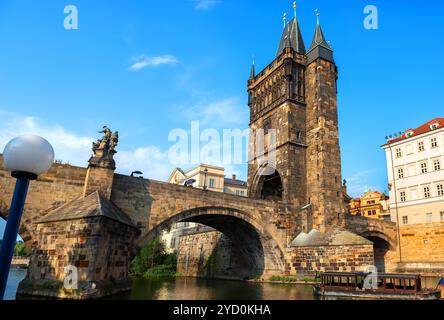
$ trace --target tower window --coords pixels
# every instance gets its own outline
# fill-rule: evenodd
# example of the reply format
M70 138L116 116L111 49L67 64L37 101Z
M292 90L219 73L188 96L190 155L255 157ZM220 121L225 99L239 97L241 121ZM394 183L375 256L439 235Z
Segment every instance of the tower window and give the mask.
M263 126L264 134L266 135L268 134L270 129L271 129L271 120L270 118L266 118L268 119L264 120Z
M301 131L297 131L297 140L300 141L302 137L302 135Z

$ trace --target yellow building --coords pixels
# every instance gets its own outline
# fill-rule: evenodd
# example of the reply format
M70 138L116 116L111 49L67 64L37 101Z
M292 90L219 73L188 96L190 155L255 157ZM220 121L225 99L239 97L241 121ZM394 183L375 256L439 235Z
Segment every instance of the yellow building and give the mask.
M388 207L388 196L383 193L376 191L369 190L363 195L359 198L352 199L350 202L350 214L362 216L370 218L379 219L385 219L390 220L390 213Z
M188 186L196 188L205 189L218 192L223 192L224 190L225 169L222 167L213 166L211 165L201 164L187 171L186 172L179 168L175 168L169 178L168 182L170 183L184 185L188 182Z

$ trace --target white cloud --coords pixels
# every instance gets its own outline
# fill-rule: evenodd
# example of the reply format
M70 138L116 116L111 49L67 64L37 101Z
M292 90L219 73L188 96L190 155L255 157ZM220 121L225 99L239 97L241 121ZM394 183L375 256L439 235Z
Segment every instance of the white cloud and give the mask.
M158 56L149 57L145 56L140 56L134 59L134 63L128 68L129 71L136 72L148 67L155 67L163 65L171 65L173 66L179 63L178 59L175 56L171 55L162 55Z
M195 0L195 9L198 10L207 10L214 6L215 5L221 1L219 0Z
M248 108L240 102L238 98L232 98L234 97L225 99L208 103L202 102L192 107L184 106L181 107L183 113L191 120L198 120L202 126L210 125L215 128L228 128L234 125L244 128L246 123L248 123Z
M347 178L346 177L347 183L347 191L350 196L355 197L359 197L363 195L367 190L378 190L378 187L368 185L368 181L370 176L373 172L368 170L366 171L362 171L354 174Z
M169 163L167 152L163 151L159 148L154 146L150 146L146 147L142 147L132 151L120 151L116 154L115 159L118 166L118 172L130 175L134 171L139 171L143 172L143 176L147 178L165 181L173 170L173 166Z
M0 126L0 152L2 152L6 144L13 138L19 135L26 134L36 134L41 136L48 140L52 145L55 151L56 159L76 165L81 166L85 166L91 154L90 149L91 143L96 139L89 137L77 135L68 131L60 125L48 125L37 118L28 116L24 117L6 111L0 110L0 118L2 122Z
M2 152L6 144L13 138L19 135L26 134L36 134L41 136L48 140L54 148L56 160L60 160L64 163L68 163L77 166L86 167L88 160L92 154L91 147L92 142L97 140L97 138L79 135L68 130L57 124L53 125L45 123L41 119L27 116L23 117L14 113L0 110L0 118L2 122L0 125L0 153ZM155 146L146 146L131 150L119 150L115 157L117 168L116 172L124 174L129 174L133 171L139 170L144 173L144 177L152 179L161 180L167 179L173 167L168 161L166 152Z

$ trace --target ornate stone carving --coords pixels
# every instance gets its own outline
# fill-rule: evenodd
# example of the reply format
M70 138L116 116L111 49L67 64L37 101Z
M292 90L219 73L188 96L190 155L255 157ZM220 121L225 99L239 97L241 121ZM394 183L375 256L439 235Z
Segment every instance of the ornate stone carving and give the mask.
M103 137L92 143L92 149L93 153L92 157L88 161L90 166L106 168L110 169L115 170L115 162L113 158L114 154L117 153L116 148L118 141L118 131L113 133L107 126L104 126L102 130L98 133L103 133Z

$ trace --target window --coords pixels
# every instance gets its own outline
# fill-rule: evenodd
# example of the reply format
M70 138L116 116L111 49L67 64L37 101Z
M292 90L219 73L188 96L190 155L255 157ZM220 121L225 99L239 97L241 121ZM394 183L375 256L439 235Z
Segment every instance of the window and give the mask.
M404 225L408 224L408 216L403 216L402 219Z
M432 216L433 218L432 213L427 213L426 216L426 223L432 223Z
M174 237L172 237L170 243L170 247L171 249L175 248L176 240L176 238Z
M430 198L431 196L430 191L430 187L424 187L424 198Z
M264 135L267 135L268 134L270 129L271 129L271 118L268 118L265 120L264 121L263 125Z
M401 148L397 148L395 152L396 152L396 157L398 158L402 157L402 152Z
M209 182L209 186L210 188L214 188L215 186L215 180L214 179L210 179Z
M434 166L434 170L437 171L441 170L441 166L440 161L441 160L437 159L433 161Z
M444 187L441 183L441 185L437 185L437 195L440 196L444 196Z
M435 148L439 146L438 145L437 138L432 138L431 141L431 148Z
M245 192L243 191L241 191L240 194L241 196L245 196Z
M241 194L240 190L236 190L236 195L238 196L242 195Z
M420 152L425 151L424 141L423 143L422 141L418 143L418 151Z
M421 172L424 174L428 172L427 165L427 163L425 162L423 163L421 163Z
M400 194L400 201L402 202L406 202L406 193L405 191L401 191Z
M444 211L441 211L440 214L440 220L443 221L444 221Z
M398 168L398 178L400 179L404 178L404 171L401 167L399 170Z

